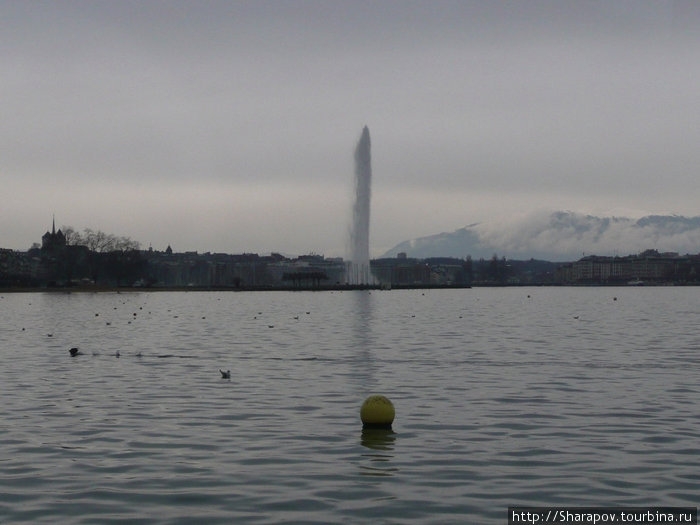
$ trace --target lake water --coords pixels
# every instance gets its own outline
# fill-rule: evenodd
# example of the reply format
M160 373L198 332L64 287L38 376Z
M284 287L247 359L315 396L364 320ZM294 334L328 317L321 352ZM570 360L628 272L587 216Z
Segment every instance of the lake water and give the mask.
M0 523L440 523L505 524L508 505L625 506L697 506L700 498L700 288L539 288L326 292L188 292L4 294L0 300ZM364 399L375 392L389 396L397 410L392 432L363 432L358 412ZM218 369L231 370L231 380L222 379ZM69 357L70 347L79 347L82 355Z

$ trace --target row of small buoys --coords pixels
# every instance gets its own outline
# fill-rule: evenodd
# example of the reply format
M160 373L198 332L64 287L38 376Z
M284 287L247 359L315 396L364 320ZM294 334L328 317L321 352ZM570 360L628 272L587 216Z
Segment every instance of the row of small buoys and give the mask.
M370 395L363 403L360 410L360 415L363 425L363 429L374 429L391 430L393 422L395 418L395 409L393 404L385 395ZM231 376L231 370L219 370L222 379L230 380ZM72 347L69 352L71 357L75 357L82 354L77 347ZM117 351L115 355L118 358L121 354ZM138 357L142 356L139 352Z
M75 357L83 354L84 353L80 351L78 347L73 347L69 349L69 353L71 357ZM121 354L118 350L113 354L112 354L114 357L119 358ZM136 355L136 357L142 357L141 351L134 355ZM100 355L98 353L93 351L92 354L94 356Z

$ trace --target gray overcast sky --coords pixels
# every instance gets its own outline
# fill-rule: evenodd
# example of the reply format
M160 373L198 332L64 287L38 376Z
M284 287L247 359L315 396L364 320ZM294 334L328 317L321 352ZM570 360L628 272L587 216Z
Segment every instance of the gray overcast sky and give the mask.
M637 216L653 213L698 215L700 144L700 2L663 0L441 1L59 1L0 1L0 247L25 249L40 239L55 212L57 225L101 229L163 250L170 243L174 250L344 255L351 205L354 148L364 125L370 126L374 171L370 243L373 256L408 238L457 229L469 223L516 217L533 211L563 209L586 213Z

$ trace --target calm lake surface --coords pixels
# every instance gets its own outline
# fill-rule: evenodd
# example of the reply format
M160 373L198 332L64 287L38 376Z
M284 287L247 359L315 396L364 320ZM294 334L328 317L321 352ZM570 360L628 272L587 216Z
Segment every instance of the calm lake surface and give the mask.
M4 294L0 300L0 523L463 523L504 525L509 505L627 506L697 506L700 496L700 288L526 288L349 292L189 292ZM365 397L376 392L390 397L397 410L392 432L363 432L358 412ZM231 380L222 379L218 369L231 370ZM82 355L70 358L70 347L79 347Z

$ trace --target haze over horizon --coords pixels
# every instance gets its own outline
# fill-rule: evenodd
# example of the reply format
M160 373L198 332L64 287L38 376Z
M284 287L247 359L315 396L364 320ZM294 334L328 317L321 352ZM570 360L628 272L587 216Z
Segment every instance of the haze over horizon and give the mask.
M700 3L688 0L483 2L479 1L235 1L12 2L0 0L0 109L4 120L0 133L0 248L28 249L50 225L54 213L57 225L99 229L163 249L169 244L177 251L317 253L344 257L352 207L353 151L364 124L371 128L373 172L370 249L373 258L403 241L493 220L506 224L542 211L567 210L600 216L699 215L697 178L700 165Z

